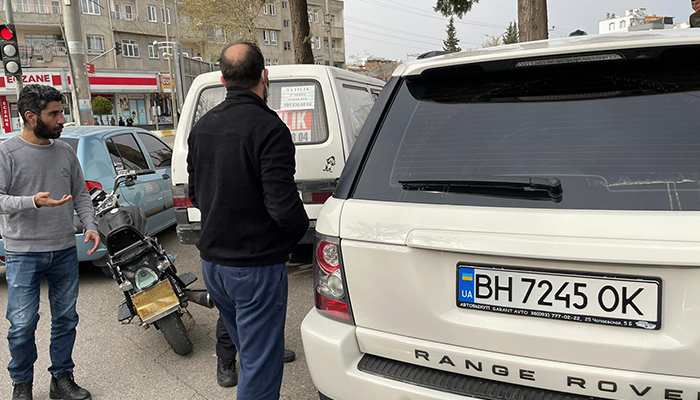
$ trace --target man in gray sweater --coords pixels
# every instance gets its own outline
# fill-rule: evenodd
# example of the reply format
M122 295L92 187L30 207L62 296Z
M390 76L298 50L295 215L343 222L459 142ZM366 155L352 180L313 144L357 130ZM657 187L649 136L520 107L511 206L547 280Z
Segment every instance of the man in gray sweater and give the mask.
M92 241L94 245L89 254L97 250L100 241L89 195L77 156L69 145L59 140L65 121L63 114L63 95L51 86L26 85L19 95L18 108L25 125L21 135L0 143L0 233L5 243L8 292L7 318L11 324L8 335L11 358L8 369L14 385L13 399L32 400L33 366L37 358L35 332L39 318L40 285L43 278L48 284L52 321L50 350L51 366L50 399L79 400L91 399L90 393L76 384L73 378L73 365L72 354L78 321L76 306L78 294L78 261L73 220L74 209L87 231L85 241Z

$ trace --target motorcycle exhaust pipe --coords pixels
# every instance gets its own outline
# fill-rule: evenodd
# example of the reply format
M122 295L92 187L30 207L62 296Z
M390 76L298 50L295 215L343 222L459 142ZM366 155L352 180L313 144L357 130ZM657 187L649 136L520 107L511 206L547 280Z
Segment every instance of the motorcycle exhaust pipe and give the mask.
M206 290L186 290L186 294L189 300L190 301L197 304L211 309L214 308L214 304Z

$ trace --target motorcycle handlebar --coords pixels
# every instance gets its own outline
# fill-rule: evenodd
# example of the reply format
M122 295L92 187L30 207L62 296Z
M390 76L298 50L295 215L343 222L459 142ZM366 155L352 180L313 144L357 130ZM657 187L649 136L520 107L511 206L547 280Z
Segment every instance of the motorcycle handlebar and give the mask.
M136 171L135 174L136 175L138 176L143 175L154 174L155 172L155 171L151 169L147 169L147 170Z

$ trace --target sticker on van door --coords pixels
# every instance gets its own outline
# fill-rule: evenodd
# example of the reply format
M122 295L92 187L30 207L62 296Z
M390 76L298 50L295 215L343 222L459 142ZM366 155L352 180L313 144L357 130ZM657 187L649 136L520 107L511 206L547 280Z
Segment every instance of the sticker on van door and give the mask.
M291 133L294 144L303 143L308 143L312 141L311 134L313 110L302 110L298 111L276 111L281 120L287 125Z
M332 172L332 168L335 166L336 162L335 158L336 157L332 156L327 159L326 160L326 165L323 171L331 173Z
M281 87L281 99L280 110L284 111L289 110L298 110L315 109L315 85L307 85L303 86Z

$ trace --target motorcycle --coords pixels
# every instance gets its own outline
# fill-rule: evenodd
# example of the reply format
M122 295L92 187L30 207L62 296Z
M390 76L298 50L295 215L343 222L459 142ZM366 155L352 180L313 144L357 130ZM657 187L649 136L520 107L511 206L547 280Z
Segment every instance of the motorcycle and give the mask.
M161 332L169 345L176 354L183 355L190 353L193 346L182 320L190 301L208 308L213 308L213 304L205 289L188 289L198 278L189 271L178 276L173 257L167 254L156 238L148 236L147 216L138 206L120 206L118 189L121 185L132 186L139 176L154 173L151 169L142 171L122 171L117 174L111 194L99 188L92 188L90 194L98 224L98 234L107 251L105 271L116 281L125 298L118 310L117 321L128 324L135 318L140 319L140 325L146 328L152 325Z

